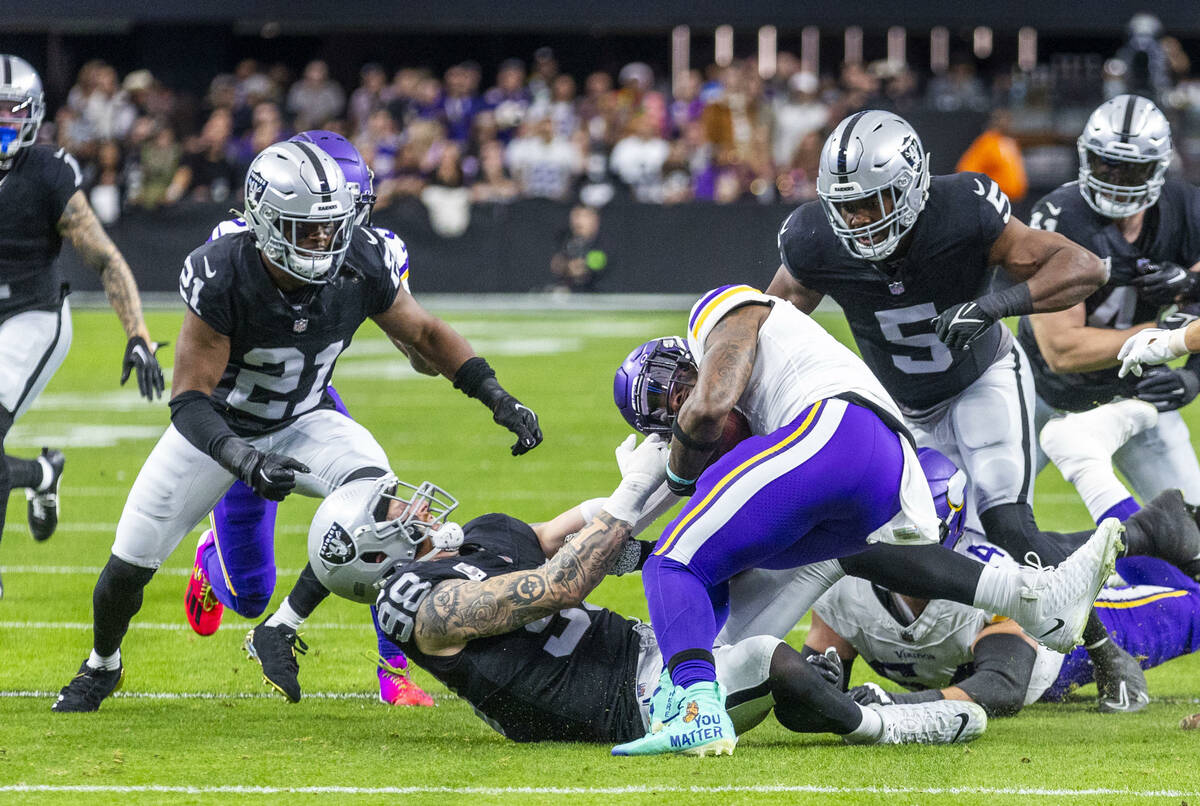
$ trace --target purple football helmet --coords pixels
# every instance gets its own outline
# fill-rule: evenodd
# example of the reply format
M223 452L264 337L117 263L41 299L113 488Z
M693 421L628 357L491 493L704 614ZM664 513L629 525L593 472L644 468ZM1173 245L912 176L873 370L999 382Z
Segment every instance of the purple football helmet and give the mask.
M667 411L667 403L674 389L681 384L684 370L695 370L696 366L684 339L676 337L662 337L648 341L633 350L616 371L613 390L615 403L622 415L633 429L647 435L655 433L664 434L670 433L675 415Z
M373 189L373 173L358 150L342 135L326 130L309 130L297 134L290 139L291 142L301 142L315 145L335 160L342 170L348 184L356 185L357 189L355 198L357 211L355 223L362 225L369 225L371 215L376 199Z
M934 501L937 514L946 528L943 537L942 544L951 549L956 545L964 530L966 513L965 509L967 477L965 473L943 454L932 448L923 447L918 449L917 455L929 485Z

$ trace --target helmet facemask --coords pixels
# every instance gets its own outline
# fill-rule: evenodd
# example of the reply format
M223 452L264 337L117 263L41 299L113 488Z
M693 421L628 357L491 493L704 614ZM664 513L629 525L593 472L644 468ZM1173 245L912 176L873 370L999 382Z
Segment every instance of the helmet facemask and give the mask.
M1100 215L1114 219L1127 218L1155 204L1160 195L1170 157L1144 157L1122 150L1120 143L1112 143L1104 150L1083 142L1081 137L1078 147L1080 165L1079 174L1079 188L1086 202Z
M0 93L0 167L6 167L21 149L34 144L44 116L44 103L40 94L36 96L13 93Z
M311 284L322 284L330 281L342 264L351 241L356 213L354 207L343 211L340 206L327 213L316 212L303 216L284 213L269 204L253 205L248 199L246 209L246 217L255 227L256 237L261 228L267 232L265 243L260 239L259 247L273 265L291 276Z
M399 539L406 540L414 546L414 555L427 539L435 550L424 555L431 558L438 550L456 550L463 542L462 528L447 518L458 505L458 501L443 489L428 481L416 486L400 481L393 476L385 476L377 485L369 506L373 517L375 531L381 540ZM400 515L388 518L394 503L400 505Z
M647 358L635 382L633 394L635 410L644 426L638 430L645 434L670 434L677 412L670 411L670 401L682 387L694 387L696 380L696 366L687 352L660 344Z
M353 181L348 181L348 185L355 197L355 212L354 223L361 226L370 226L372 213L378 197L373 191L373 171L368 168L368 180L365 188Z
M861 258L872 261L884 260L893 253L916 222L919 211L923 206L930 175L913 170L900 172L892 184L865 191L856 183L834 184L827 193L819 193L821 201L834 233L849 252ZM847 222L854 212L864 207L873 219L870 224L854 227Z

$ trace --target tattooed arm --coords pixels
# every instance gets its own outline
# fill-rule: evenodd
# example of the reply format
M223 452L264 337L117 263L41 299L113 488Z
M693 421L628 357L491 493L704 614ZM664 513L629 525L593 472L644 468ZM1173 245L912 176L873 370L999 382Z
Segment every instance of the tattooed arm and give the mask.
M687 479L698 479L713 450L694 446L717 442L722 435L726 418L743 393L751 375L756 357L759 328L770 312L770 307L763 304L748 304L731 311L712 329L705 344L705 352L698 369L698 379L694 389L680 409L676 423L693 444L691 448L677 437L672 439L669 467L677 476Z
M139 293L129 266L96 217L82 191L76 191L70 198L57 226L59 234L71 242L83 261L99 274L109 302L119 318L128 338L141 337L153 350L153 345L143 317Z
M630 535L631 526L602 510L577 538L564 545L548 562L536 569L505 574L479 581L448 581L439 583L417 608L414 632L417 647L428 655L453 655L472 639L507 633L565 608L576 606L602 581Z

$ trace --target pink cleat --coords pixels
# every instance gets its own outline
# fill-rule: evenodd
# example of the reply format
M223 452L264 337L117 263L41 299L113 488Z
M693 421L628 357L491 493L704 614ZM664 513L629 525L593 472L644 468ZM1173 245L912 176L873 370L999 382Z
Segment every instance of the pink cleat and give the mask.
M202 636L209 636L216 632L221 623L224 607L217 599L212 589L202 561L203 554L207 547L215 542L212 531L208 530L203 533L197 547L194 564L185 595L185 608L189 624L196 633Z
M431 707L435 704L432 697L412 681L404 672L408 663L403 654L390 658L380 658L376 660L381 702L392 705Z

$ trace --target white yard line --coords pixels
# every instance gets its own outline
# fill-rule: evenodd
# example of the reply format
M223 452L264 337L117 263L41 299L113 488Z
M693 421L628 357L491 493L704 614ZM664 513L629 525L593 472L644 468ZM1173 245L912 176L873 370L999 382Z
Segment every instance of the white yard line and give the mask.
M15 784L0 786L0 793L146 793L276 795L283 794L399 795L422 794L510 796L545 795L627 795L669 793L700 794L822 794L966 795L1042 797L1050 798L1112 796L1127 798L1200 798L1200 792L1174 789L1061 788L968 786L958 787L924 787L796 785L659 786L643 785L604 787L547 787L409 786L376 787L340 786L260 786L106 785Z

